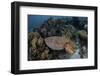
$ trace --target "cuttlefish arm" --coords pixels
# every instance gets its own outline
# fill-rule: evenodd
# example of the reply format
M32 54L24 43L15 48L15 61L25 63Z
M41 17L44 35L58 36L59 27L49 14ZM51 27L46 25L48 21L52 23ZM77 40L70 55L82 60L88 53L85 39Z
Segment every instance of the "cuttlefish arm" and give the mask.
M64 46L65 52L69 54L74 54L76 50L75 45L75 43L71 41L67 42L64 44Z

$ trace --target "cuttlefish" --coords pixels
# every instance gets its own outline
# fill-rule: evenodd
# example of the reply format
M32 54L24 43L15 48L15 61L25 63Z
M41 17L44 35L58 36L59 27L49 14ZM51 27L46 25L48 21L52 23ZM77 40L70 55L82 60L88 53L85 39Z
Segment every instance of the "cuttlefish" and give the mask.
M75 42L68 38L64 37L56 36L51 36L53 37L49 37L45 38L45 42L47 46L53 50L59 50L57 51L65 49L65 52L69 54L73 54L76 50L76 47Z

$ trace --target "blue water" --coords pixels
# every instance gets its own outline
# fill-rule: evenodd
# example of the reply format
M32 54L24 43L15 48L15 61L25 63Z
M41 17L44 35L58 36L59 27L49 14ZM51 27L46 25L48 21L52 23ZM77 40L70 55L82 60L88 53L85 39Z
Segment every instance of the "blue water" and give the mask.
M43 22L47 20L51 17L55 19L60 18L64 18L68 17L70 19L73 17L63 16L53 16L41 15L28 15L28 31L32 31L32 28L40 26L42 23L45 23Z
M50 17L55 18L53 19L62 18L66 18L70 20L72 19L72 16L55 16L43 15L28 15L28 30L29 32L32 31L33 28L36 27L37 27L44 23L44 21L48 20ZM88 17L78 17L82 20L83 18L83 20L87 18Z
M33 15L29 15L28 18L28 31L32 31L33 26L34 27L38 27L40 25L45 21L51 17L49 16L41 16Z

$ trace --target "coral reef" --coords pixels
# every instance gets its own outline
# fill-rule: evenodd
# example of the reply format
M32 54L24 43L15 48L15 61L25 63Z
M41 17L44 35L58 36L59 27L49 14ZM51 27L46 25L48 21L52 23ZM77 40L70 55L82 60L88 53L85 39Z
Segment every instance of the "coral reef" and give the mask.
M56 19L51 17L37 28L33 28L33 31L29 32L28 35L28 59L29 61L34 60L44 60L61 59L67 59L71 58L71 57L77 50L78 48L79 50L79 54L80 58L87 58L88 56L87 43L88 35L86 25L87 24L81 21L81 23L79 23L80 21L75 17L68 21L67 18L60 18ZM83 26L78 26L81 25Z

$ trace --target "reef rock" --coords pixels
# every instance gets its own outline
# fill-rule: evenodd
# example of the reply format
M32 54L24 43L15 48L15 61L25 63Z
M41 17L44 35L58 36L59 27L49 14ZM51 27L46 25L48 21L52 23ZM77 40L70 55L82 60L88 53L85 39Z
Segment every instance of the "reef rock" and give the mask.
M78 31L78 34L81 39L85 39L86 41L87 37L87 32L83 30L79 30L81 31Z

